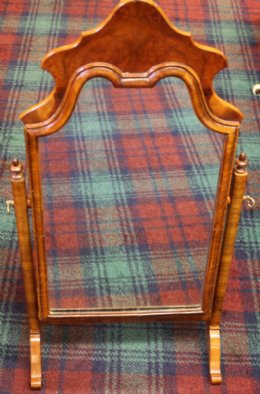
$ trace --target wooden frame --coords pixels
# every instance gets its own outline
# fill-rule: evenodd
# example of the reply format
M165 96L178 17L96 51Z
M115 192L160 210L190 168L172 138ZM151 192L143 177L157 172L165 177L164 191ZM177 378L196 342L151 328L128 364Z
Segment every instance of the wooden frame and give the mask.
M40 346L40 321L54 323L71 323L79 321L129 320L182 319L208 321L209 327L210 372L212 383L221 383L220 360L220 336L219 329L223 300L228 278L240 213L247 177L246 165L247 161L245 155L241 153L233 171L236 146L242 114L237 108L218 97L212 86L214 75L226 66L226 59L220 51L193 42L190 35L173 27L159 6L151 0L124 0L119 3L105 21L95 29L85 33L74 43L51 51L43 61L43 68L51 72L55 80L55 87L49 97L26 111L20 117L25 126L25 137L27 150L28 170L30 177L30 191L27 195L22 165L17 160L13 161L11 169L13 192L21 259L30 327L31 361L31 386L38 389L41 385ZM225 135L225 141L219 181L210 247L202 305L182 307L130 309L105 311L78 309L74 310L50 309L48 297L48 285L44 242L43 237L43 208L38 141L45 136L58 131L68 120L73 111L78 96L83 85L89 80L96 77L107 78L117 88L135 88L144 87L151 88L161 79L167 77L177 77L184 81L188 89L194 110L201 123L213 131ZM27 210L32 207L36 256L33 263L30 236L30 230Z

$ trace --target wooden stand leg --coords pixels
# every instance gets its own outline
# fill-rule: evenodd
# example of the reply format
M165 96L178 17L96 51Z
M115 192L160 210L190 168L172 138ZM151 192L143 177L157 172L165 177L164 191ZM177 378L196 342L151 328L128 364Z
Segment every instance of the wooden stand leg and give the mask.
M37 298L34 274L30 235L30 229L29 225L27 201L26 188L22 163L21 165L18 160L13 160L11 167L11 178L13 195L16 218L21 263L23 275L28 316L29 320L30 336L30 349L31 371L31 388L41 388L41 360L40 337L40 323L38 317L38 311Z
M220 367L221 361L220 337L220 328L218 325L214 326L213 325L209 325L209 363L210 375L211 383L214 384L220 384L222 381L221 371Z
M34 333L30 332L30 355L31 377L31 387L35 389L40 389L41 387L41 351L40 336L40 332L38 333Z
M236 161L236 165L234 170L231 194L231 200L227 218L226 227L223 244L222 255L220 261L219 269L216 288L217 289L213 305L213 310L209 328L209 343L210 353L209 362L211 381L214 384L221 383L220 360L220 331L219 327L221 319L222 310L224 297L226 290L236 237L240 216L246 185L248 173L246 169L247 163L246 155L242 152Z

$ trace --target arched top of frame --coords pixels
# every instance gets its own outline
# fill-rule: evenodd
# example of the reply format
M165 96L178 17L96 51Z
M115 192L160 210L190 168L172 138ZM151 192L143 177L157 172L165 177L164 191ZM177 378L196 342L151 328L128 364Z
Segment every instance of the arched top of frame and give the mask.
M28 131L38 134L48 134L57 130L67 121L72 112L80 90L82 86L88 79L99 76L107 78L117 87L151 87L160 79L170 75L177 76L185 81L189 89L195 111L202 122L207 126L218 131L216 127L210 127L209 122L235 127L242 121L242 114L236 107L218 97L213 88L213 77L228 64L223 53L216 49L194 42L189 33L183 32L173 26L159 6L151 0L123 0L118 4L105 21L96 28L82 33L79 39L72 44L63 46L49 52L43 60L42 67L53 75L55 82L55 88L47 98L21 114L20 118L25 124Z

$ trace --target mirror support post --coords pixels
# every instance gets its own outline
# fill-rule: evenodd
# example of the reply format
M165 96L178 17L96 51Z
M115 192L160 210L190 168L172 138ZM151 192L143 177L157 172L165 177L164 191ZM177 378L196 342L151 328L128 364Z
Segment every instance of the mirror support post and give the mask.
M236 160L233 176L233 180L231 188L231 200L227 216L226 226L223 244L222 254L220 259L220 263L212 314L209 326L210 375L212 384L219 384L222 380L220 366L220 324L224 297L226 290L235 243L236 237L243 201L247 181L248 173L246 168L247 164L247 159L245 154L242 152Z
M40 324L38 314L37 294L36 290L34 274L32 253L30 235L30 228L28 214L28 206L24 173L23 166L18 160L14 159L10 167L11 173L11 179L13 196L17 226L18 238L20 253L20 257L23 275L28 318L29 318L30 340L30 352L31 374L31 388L41 388L41 360L40 337Z

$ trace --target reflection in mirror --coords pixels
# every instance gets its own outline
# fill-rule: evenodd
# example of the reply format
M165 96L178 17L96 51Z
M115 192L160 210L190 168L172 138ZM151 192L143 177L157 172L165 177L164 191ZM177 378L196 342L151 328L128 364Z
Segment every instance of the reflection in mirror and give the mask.
M96 79L89 82L84 86L74 113L65 127L55 134L40 138L39 144L43 194L45 242L49 287L50 307L71 309L80 308L89 309L162 307L201 304L203 284L208 256L218 179L225 136L206 129L198 120L193 111L187 89L182 81L172 78L161 81L152 89L116 89L106 80Z

